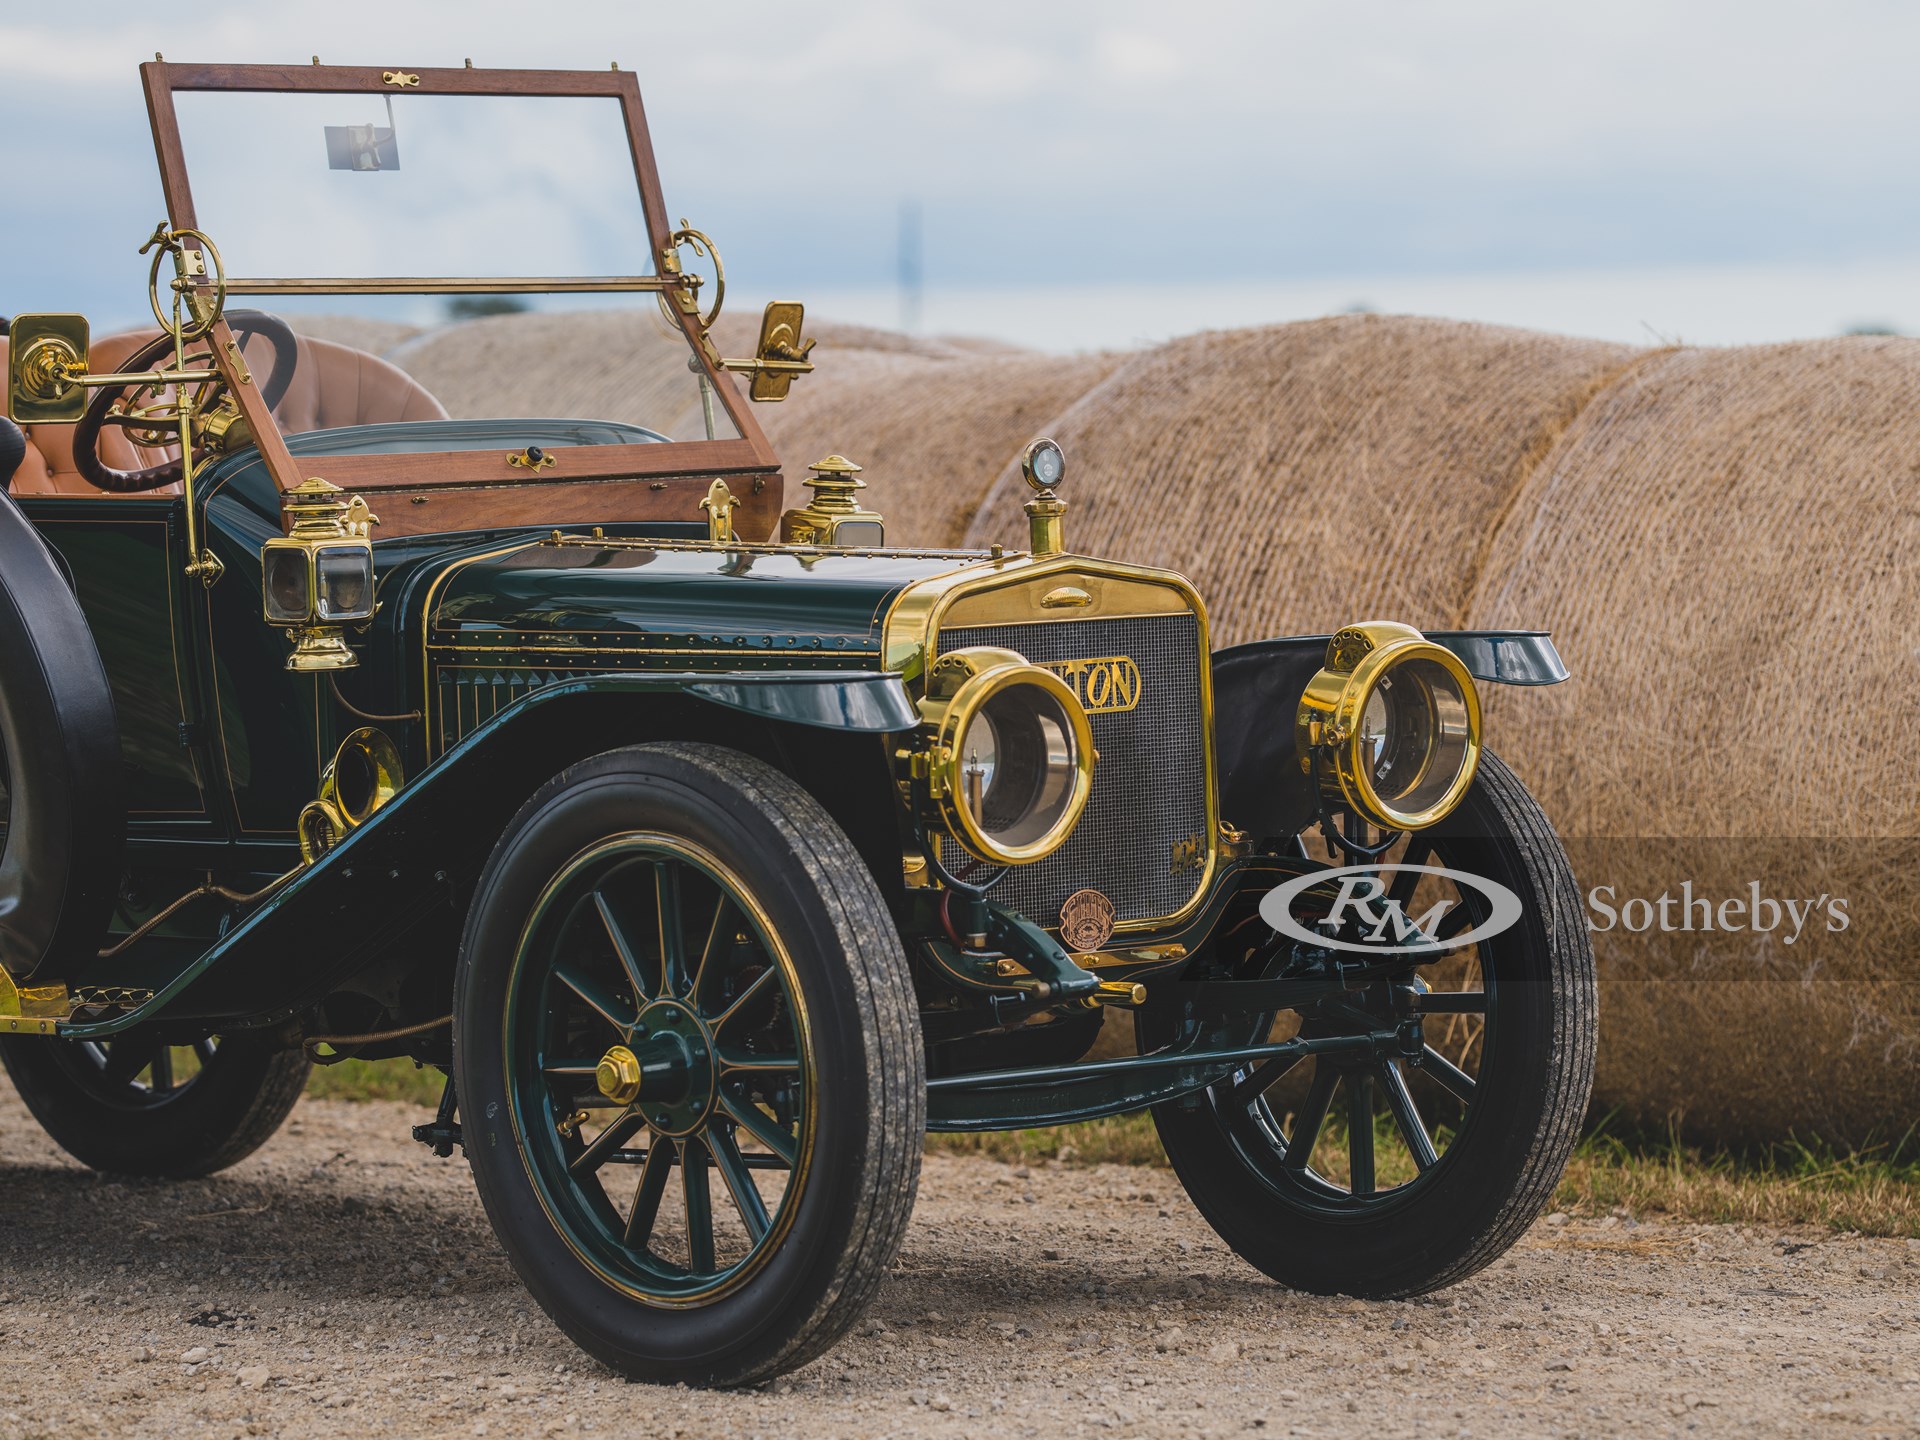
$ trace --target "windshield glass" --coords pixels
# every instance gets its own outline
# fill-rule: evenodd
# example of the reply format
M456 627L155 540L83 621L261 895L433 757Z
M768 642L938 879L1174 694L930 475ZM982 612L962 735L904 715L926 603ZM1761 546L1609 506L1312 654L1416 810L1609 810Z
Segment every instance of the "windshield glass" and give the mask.
M229 312L259 311L286 323L299 339L292 377L273 409L286 434L410 420L555 418L624 422L671 441L740 436L678 324L662 312L627 116L613 96L425 94L403 90L392 93L295 93L249 90L182 90L172 96L197 225L212 240L236 285ZM273 365L275 351L262 339L249 339L249 362ZM608 431L613 444L649 437Z
M650 271L652 250L620 103L615 97L227 92L178 93L176 111L199 224L215 240L232 274L245 277L594 277L636 275Z

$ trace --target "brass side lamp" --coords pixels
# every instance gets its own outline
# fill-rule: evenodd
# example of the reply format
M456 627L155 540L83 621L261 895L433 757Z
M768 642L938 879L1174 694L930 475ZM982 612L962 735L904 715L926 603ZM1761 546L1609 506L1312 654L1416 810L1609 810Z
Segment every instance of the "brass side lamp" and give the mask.
M814 492L806 506L786 513L782 521L782 538L789 543L844 547L876 548L884 544L884 521L880 514L863 508L855 493L867 485L858 478L863 468L838 454L832 454L810 467L810 478L803 483Z
M359 659L344 641L344 627L370 621L376 610L370 526L380 523L359 496L348 497L340 488L315 476L288 492L283 502L290 533L268 539L262 547L263 615L268 624L288 630L295 644L286 668L305 673L354 667Z

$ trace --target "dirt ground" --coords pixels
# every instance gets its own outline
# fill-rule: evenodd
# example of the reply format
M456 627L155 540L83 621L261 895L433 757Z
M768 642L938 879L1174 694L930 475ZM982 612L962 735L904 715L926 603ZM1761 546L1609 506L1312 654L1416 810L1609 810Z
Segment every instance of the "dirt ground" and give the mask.
M436 1160L407 1137L416 1112L398 1105L307 1101L262 1153L212 1180L167 1186L102 1179L66 1159L0 1087L0 1351L6 1358L0 1436L622 1435L646 1437L1436 1435L1920 1435L1920 1242L1552 1216L1491 1270L1437 1298L1382 1304L1288 1294L1219 1245L1166 1171L1122 1167L1026 1169L978 1159L930 1158L913 1232L867 1323L827 1358L759 1392L720 1394L627 1385L583 1356L534 1309L496 1249L461 1159Z

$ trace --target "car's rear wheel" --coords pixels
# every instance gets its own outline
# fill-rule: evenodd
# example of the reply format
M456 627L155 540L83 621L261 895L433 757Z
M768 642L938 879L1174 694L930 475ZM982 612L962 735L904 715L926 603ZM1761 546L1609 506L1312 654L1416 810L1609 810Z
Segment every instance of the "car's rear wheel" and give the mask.
M467 1152L488 1214L523 1281L552 1318L587 1351L635 1379L708 1385L748 1384L799 1366L826 1350L860 1316L903 1237L916 1189L924 1127L924 1063L911 984L894 926L869 871L821 805L786 777L750 757L703 744L656 744L598 755L557 777L526 805L498 845L476 891L457 977L455 1071Z
M1247 1064L1207 1091L1155 1109L1156 1125L1169 1158L1198 1209L1241 1256L1279 1282L1311 1292L1406 1297L1456 1282L1491 1262L1515 1242L1551 1198L1576 1140L1592 1084L1596 1034L1596 995L1591 950L1575 883L1551 825L1510 769L1488 753L1460 809L1383 860L1466 872L1504 886L1522 901L1518 923L1425 965L1302 1011L1254 1018L1241 1043L1289 1030L1308 1036L1390 1034L1406 1016L1418 1014L1422 1042L1415 1061L1385 1048ZM1413 917L1446 900L1441 940L1484 926L1490 912L1486 893L1435 876L1397 870L1393 892ZM1142 1039L1157 1041L1147 1018Z
M27 1108L61 1147L85 1165L100 1171L147 1177L183 1179L209 1175L243 1160L274 1134L300 1098L311 1065L302 1051L277 1048L252 1037L207 1037L183 1045L137 1030L111 1040L79 1041L23 1036L0 1038L0 1059Z

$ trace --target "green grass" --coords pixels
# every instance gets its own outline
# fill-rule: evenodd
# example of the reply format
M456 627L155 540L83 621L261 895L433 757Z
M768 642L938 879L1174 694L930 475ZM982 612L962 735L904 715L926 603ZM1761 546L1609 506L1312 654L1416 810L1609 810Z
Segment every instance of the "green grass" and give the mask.
M1603 1121L1581 1139L1556 1196L1555 1207L1575 1215L1596 1216L1623 1211L1635 1217L1710 1223L1805 1225L1875 1236L1920 1237L1920 1132L1910 1131L1897 1142L1852 1151L1792 1139L1761 1150L1740 1152L1685 1143L1675 1132L1625 1132ZM974 1155L1009 1163L1168 1165L1150 1117L1130 1114L1068 1126L983 1134L938 1134L927 1137L930 1155ZM438 1071L417 1069L408 1060L352 1061L314 1069L307 1094L324 1099L402 1101L430 1109L439 1103L443 1080ZM1381 1182L1402 1178L1395 1172L1389 1120L1376 1121ZM1325 1151L1315 1151L1336 1171L1344 1148L1336 1116L1330 1119Z
M437 1107L446 1079L438 1070L417 1068L411 1060L401 1059L374 1061L347 1059L333 1065L313 1067L306 1089L308 1097L360 1101L377 1100L415 1103L431 1109Z
M1910 1131L1901 1141L1852 1151L1792 1140L1761 1150L1744 1152L1686 1144L1673 1133L1616 1134L1605 1120L1580 1140L1556 1196L1554 1207L1574 1215L1599 1216L1622 1211L1637 1218L1659 1217L1697 1223L1804 1225L1874 1236L1920 1237L1920 1133ZM1058 1161L1069 1165L1121 1164L1168 1165L1149 1116L1130 1115L1076 1125L1007 1133L929 1136L929 1154L978 1155L1011 1163ZM1316 1149L1315 1164L1339 1179L1344 1140L1338 1116L1330 1117L1324 1152ZM1386 1118L1375 1124L1381 1183L1402 1179Z

